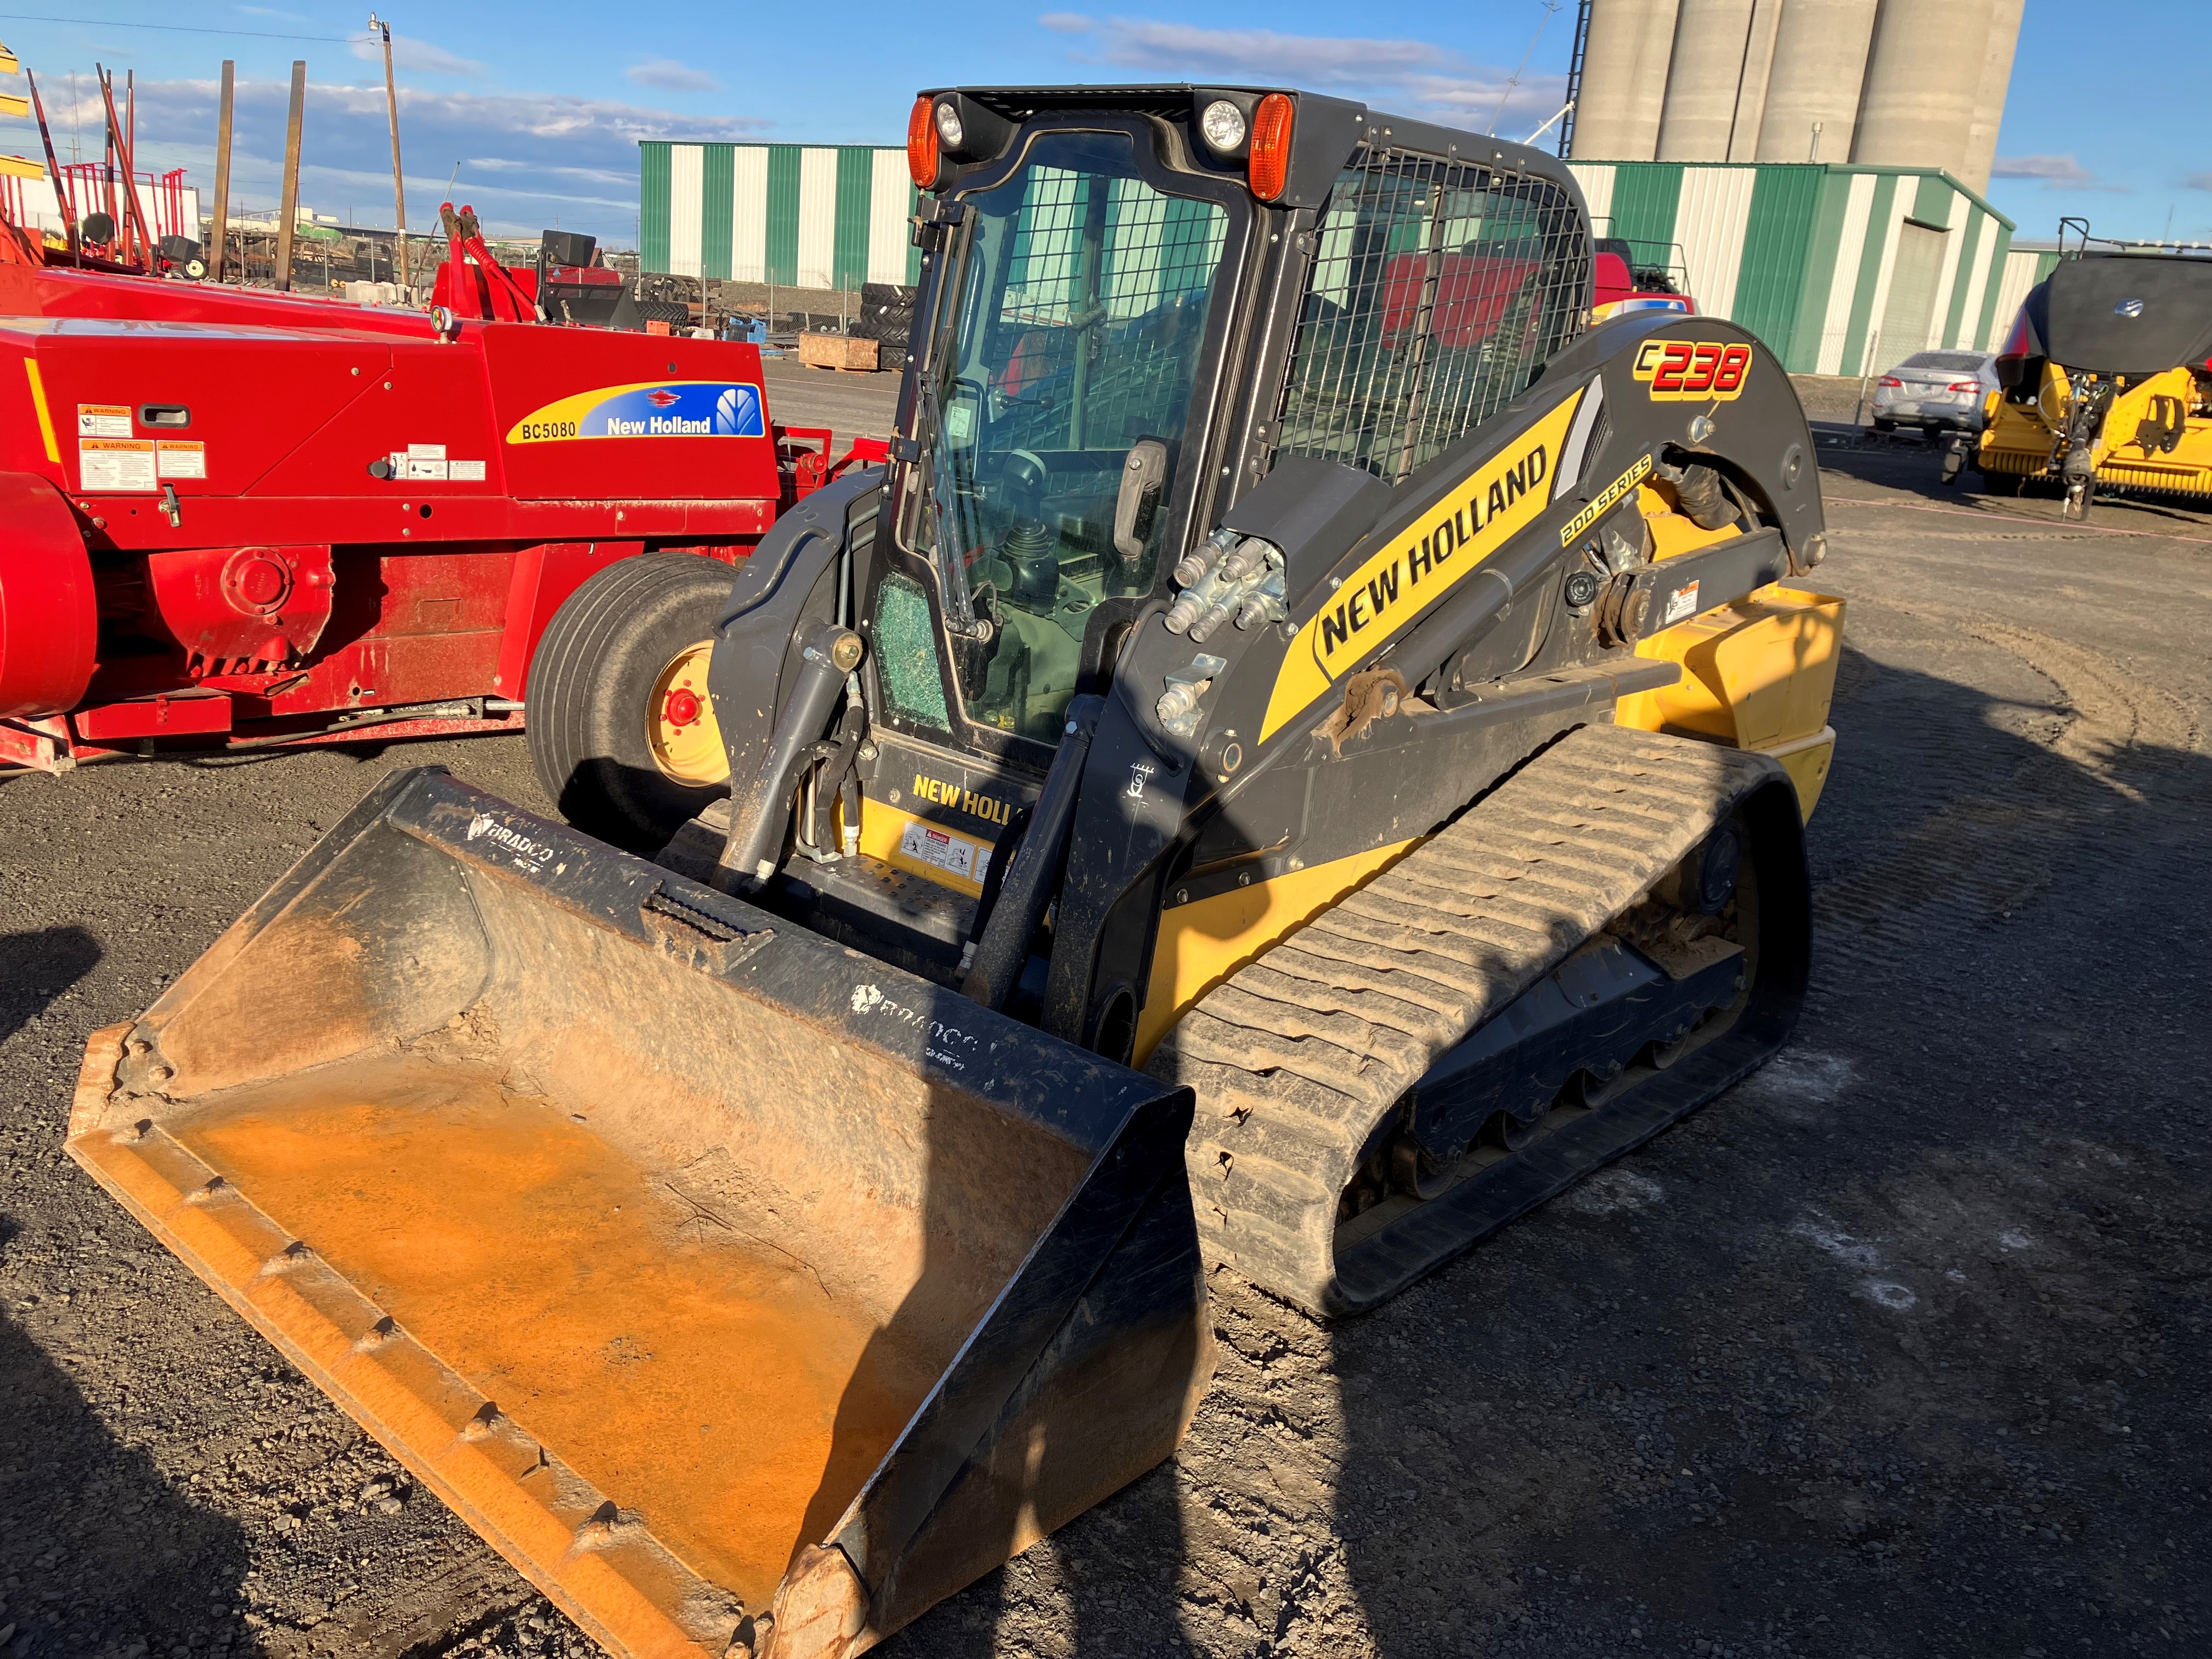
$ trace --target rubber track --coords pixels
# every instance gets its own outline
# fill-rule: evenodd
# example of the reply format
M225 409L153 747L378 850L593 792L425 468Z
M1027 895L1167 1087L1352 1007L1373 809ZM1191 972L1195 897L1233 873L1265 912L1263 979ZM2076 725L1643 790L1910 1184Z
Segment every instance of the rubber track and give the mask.
M1430 1220L1412 1257L1401 1247L1385 1283L1343 1284L1334 1254L1337 1205L1393 1104L1443 1054L1637 902L1752 791L1784 774L1771 759L1727 747L1608 726L1582 727L1537 757L1424 845L1207 994L1178 1022L1146 1064L1152 1076L1192 1085L1199 1103L1188 1154L1201 1237L1210 1255L1267 1290L1322 1315L1355 1311L1473 1241ZM1486 1181L1527 1156L1516 1153L1484 1172Z

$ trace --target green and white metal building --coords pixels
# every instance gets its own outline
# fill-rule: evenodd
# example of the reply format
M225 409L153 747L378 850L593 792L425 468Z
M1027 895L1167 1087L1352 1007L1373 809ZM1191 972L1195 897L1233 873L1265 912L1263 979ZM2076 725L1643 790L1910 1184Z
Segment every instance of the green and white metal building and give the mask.
M644 270L801 288L857 289L863 282L912 283L920 256L910 245L908 222L917 204L903 148L641 142L641 257Z
M1850 164L1574 161L1571 165L1583 189L1598 234L1624 237L1671 264L1702 312L1730 319L1759 334L1793 372L1853 375L1881 370L1926 347L1990 349L2001 341L2028 289L2057 261L2054 252L2012 248L2014 224L1945 172ZM801 288L856 289L863 281L912 283L919 270L908 226L917 201L902 148L645 142L641 143L642 267L647 270Z
M2044 258L2011 248L2014 224L1946 173L1904 167L1816 163L1576 162L1570 165L1583 187L1598 234L1623 237L1639 247L1670 250L1684 287L1705 313L1730 319L1759 335L1792 372L1853 375L1885 368L1911 352L1933 347L1990 350L2001 340Z

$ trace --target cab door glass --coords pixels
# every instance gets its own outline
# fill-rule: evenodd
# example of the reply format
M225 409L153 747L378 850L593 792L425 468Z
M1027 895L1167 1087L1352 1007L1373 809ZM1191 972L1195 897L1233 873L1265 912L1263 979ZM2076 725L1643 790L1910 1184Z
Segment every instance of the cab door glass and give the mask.
M925 392L937 415L921 537L940 569L957 683L969 719L1022 736L1056 743L1092 611L1106 599L1151 589L1229 222L1222 206L1162 192L1143 179L1127 134L1047 133L1030 144L1022 166L998 185L965 196L977 216L935 359L943 372Z

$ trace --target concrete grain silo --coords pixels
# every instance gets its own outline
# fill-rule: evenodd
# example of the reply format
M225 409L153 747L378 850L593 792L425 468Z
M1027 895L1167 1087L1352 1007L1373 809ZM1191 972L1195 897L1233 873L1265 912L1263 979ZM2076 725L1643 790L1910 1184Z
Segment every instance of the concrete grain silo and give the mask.
M1903 4L1893 0L1881 9L1869 52L1850 159L1856 163L1939 167L1958 176L1966 165L1968 141L1981 95L1995 0L1922 0Z
M1983 76L1970 129L1965 161L1958 175L1961 181L1978 192L1986 191L1995 155L2018 38L2025 0L1996 0L1990 23Z
M1656 153L1680 0L1592 0L1572 125L1572 155L1611 159L1651 160Z
M1579 46L1571 151L1573 160L1863 163L1944 171L1978 191L1987 185L2024 0L1592 0Z
M1782 0L1680 0L1657 141L1656 159L1667 161L1721 161L1753 159Z
M1755 158L1764 162L1845 161L1850 155L1865 65L1880 0L1789 0L1782 8L1765 94ZM1820 128L1815 149L1814 126Z
M1592 0L1583 9L1571 78L1573 130L1561 136L1595 224L1630 247L1640 270L1657 269L1703 313L1730 319L1768 341L1793 372L1863 374L1928 347L1983 350L2008 323L2014 225L1984 198L2023 9L2023 0Z

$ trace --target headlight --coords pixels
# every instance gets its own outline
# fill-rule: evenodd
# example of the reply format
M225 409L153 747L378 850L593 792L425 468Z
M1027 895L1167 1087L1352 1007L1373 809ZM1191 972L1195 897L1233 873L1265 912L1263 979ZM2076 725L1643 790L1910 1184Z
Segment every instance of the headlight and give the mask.
M935 106L934 122L942 143L946 149L957 150L962 146L963 129L957 107L950 101L941 101Z
M1244 141L1247 128L1244 115L1236 104L1227 100L1217 100L1207 106L1201 115L1201 129L1207 143L1217 151L1227 152L1234 149Z

